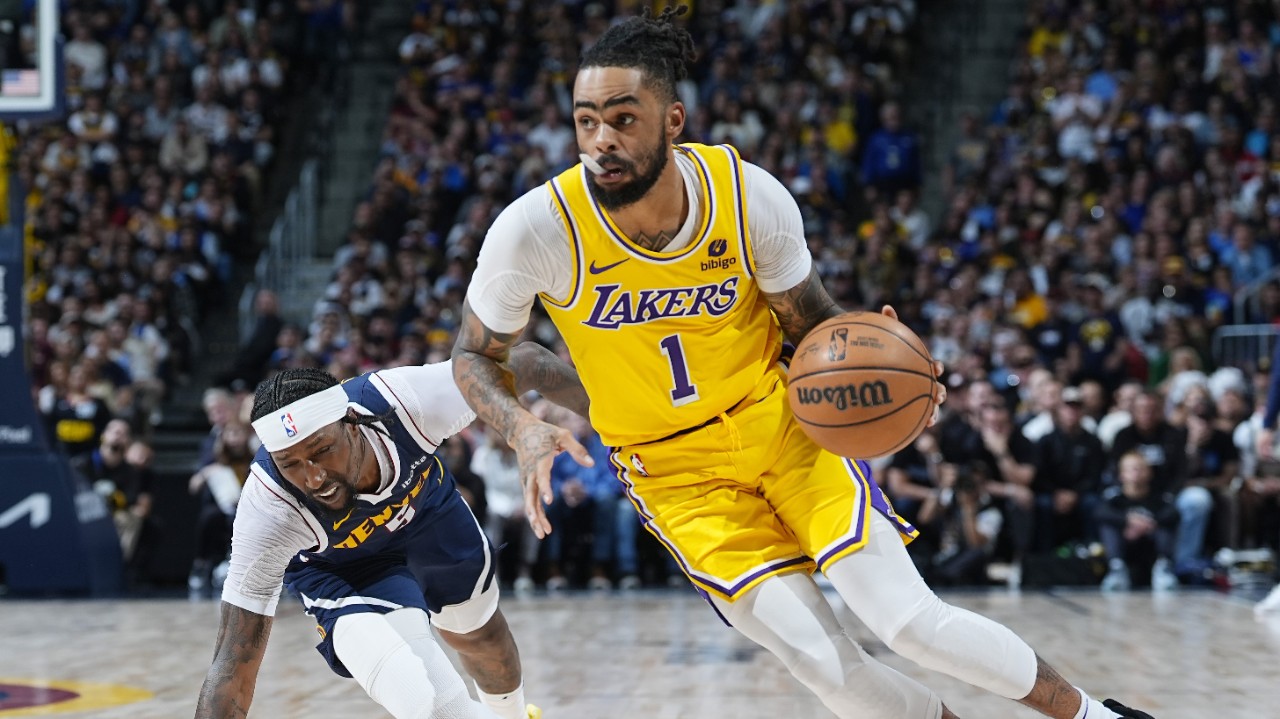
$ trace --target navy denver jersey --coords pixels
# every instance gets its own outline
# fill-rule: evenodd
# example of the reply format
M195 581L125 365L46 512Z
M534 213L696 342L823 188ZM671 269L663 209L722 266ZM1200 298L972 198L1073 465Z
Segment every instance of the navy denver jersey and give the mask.
M456 494L454 480L439 458L434 455L434 447L424 446L405 426L406 420L373 383L374 374L365 374L342 384L349 400L373 415L388 417L380 425L385 432L365 431L366 439L379 443L392 460L396 476L378 494L357 494L354 508L346 517L336 518L312 505L303 493L283 478L265 448L259 449L254 461L279 487L295 497L303 507L309 510L326 536L316 549L300 553L294 562L346 563L365 560L376 554L401 547L411 533L403 531L421 514L436 508Z
M299 598L305 611L315 619L321 640L317 648L337 674L350 676L333 650L332 633L338 617L361 612L384 613L411 607L427 611L439 628L458 633L470 632L490 616L497 606L492 547L456 487L451 473L434 453L440 442L467 425L474 417L454 384L448 363L400 368L362 375L343 384L351 409L384 418L372 427L360 428L363 439L370 444L382 471L382 481L376 494L357 494L353 509L343 517L313 505L281 475L267 451L258 450L237 513L230 570L223 600L258 613L272 614L281 583Z

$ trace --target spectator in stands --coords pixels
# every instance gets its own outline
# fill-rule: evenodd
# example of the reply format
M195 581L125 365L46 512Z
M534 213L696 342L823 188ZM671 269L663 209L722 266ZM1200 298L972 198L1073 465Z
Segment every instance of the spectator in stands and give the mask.
M284 322L281 317L277 295L269 289L259 289L254 298L254 309L255 321L249 337L243 342L232 361L231 367L217 379L220 384L229 385L238 381L248 387L254 387L265 378L268 365L276 351L278 338L284 327Z
M488 512L485 530L493 546L513 545L519 548L516 563L516 575L512 584L514 591L526 594L534 588L532 573L538 558L540 543L525 517L523 491L519 469L515 462L515 454L501 435L487 426L472 456L471 470L484 481Z
M192 132L189 123L185 118L179 117L173 123L161 142L159 158L159 167L170 172L180 172L190 176L198 175L204 171L209 161L209 151L208 144L204 135Z
M552 407L552 422L571 430L596 461L595 466L586 469L565 455L558 456L551 471L554 500L547 510L553 525L568 531L554 532L547 537L547 560L549 564L548 591L567 587L567 580L563 575L563 563L566 559L565 542L577 539L571 528L587 531L591 539L590 557L591 573L587 587L597 590L607 590L613 586L610 574L616 556L618 574L624 589L638 587L638 560L634 547L635 533L620 530L620 523L635 523L634 511L622 493L622 486L610 469L609 451L585 419L569 411Z
M928 427L911 445L893 455L885 471L885 491L890 497L896 512L914 525L920 526L919 513L922 506L939 488L939 473L944 457L940 451L935 430Z
M1096 520L1108 560L1108 571L1101 584L1102 591L1125 591L1131 587L1131 570L1150 568L1151 586L1154 591L1166 591L1178 587L1178 580L1172 569L1172 555L1179 515L1170 495L1155 493L1152 488L1151 468L1142 453L1132 450L1121 457L1119 463L1119 484L1108 488L1096 510Z
M209 433L201 440L200 449L195 470L201 468L215 461L214 447L226 425L236 419L237 407L232 393L226 389L219 387L213 387L205 390L202 396L202 407L210 427Z
M68 366L64 391L43 395L40 409L48 426L47 435L55 440L69 456L74 457L92 452L111 418L111 413L105 401L91 392L91 385L98 380L91 360L84 359Z
M1096 536L1093 519L1107 463L1107 457L1098 439L1083 426L1083 397L1078 387L1069 387L1061 391L1061 401L1054 412L1054 428L1037 442L1038 461L1032 486L1035 496L1036 515L1034 543L1038 550L1048 550L1066 543L1085 542Z
M1134 401L1132 425L1120 431L1112 448L1113 468L1118 464L1119 458L1131 451L1138 451L1147 461L1152 473L1151 485L1153 492L1173 494L1180 518L1174 554L1175 568L1190 566L1195 562L1202 547L1204 534L1213 506L1212 497L1204 487L1186 486L1188 464L1186 434L1166 421L1162 412L1162 402L1156 393L1145 392Z
M249 440L253 434L247 425L232 420L224 425L213 445L214 461L200 468L189 480L188 487L190 493L199 497L200 509L196 524L196 551L187 586L192 599L212 598L214 588L214 568L227 559L230 549L231 529L243 482L249 475L249 466L257 449Z
M487 526L488 510L484 480L471 470L472 452L468 442L461 434L446 440L440 447L440 455L452 473L459 490L472 512L483 526Z
M983 445L986 455L980 464L985 467L984 475L987 479L982 493L1000 503L1009 530L1014 567L1032 550L1035 532L1036 500L1033 490L1036 480L1039 450L1036 444L1028 440L1014 426L1008 406L1004 401L993 397L982 406L979 427ZM1009 580L1016 585L1019 579L1016 572Z
M930 493L921 506L918 517L923 526L929 528L939 549L922 569L927 582L948 585L980 585L986 583L986 569L1000 533L1003 517L993 498L986 491L989 481L986 464L975 463L961 466L946 464L939 470L939 491Z
M92 486L94 491L105 498L115 523L125 564L126 587L137 588L146 578L146 570L155 541L156 527L152 517L151 473L139 453L148 448L143 444L139 450L133 450L129 425L123 420L115 419L107 423L97 447L88 453L79 455L73 459L72 465Z
M1106 450L1110 452L1117 434L1132 423L1132 410L1134 402L1142 391L1142 383L1135 381L1126 381L1114 392L1114 401L1109 411L1099 420L1096 433Z
M862 172L864 183L881 195L890 198L899 190L916 190L921 186L922 174L919 139L913 132L903 129L901 107L895 102L888 102L880 110L880 122L881 126L869 139L863 155Z

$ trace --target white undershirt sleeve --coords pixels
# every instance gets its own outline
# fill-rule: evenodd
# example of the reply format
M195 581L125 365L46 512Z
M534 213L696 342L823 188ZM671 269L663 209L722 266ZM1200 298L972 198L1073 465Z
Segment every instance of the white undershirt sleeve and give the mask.
M379 388L390 393L392 401L400 407L409 431L421 439L425 438L431 452L447 438L459 432L475 419L475 414L467 404L452 375L451 360L429 365L400 367L377 372L375 376L383 385Z
M812 260L805 237L802 217L798 205L785 186L765 170L754 164L743 162L743 173L747 202L749 234L756 266L756 279L762 291L770 293L784 292L801 283L810 273Z
M503 210L490 228L481 247L477 265L468 289L467 300L478 318L491 330L504 333L517 333L527 325L532 305L538 294L544 292L556 299L564 299L571 291L573 263L566 232L548 188L544 185L526 193Z
M273 616L279 599L283 577L288 564L299 552L319 546L319 538L304 519L297 504L281 487L267 485L271 480L251 469L239 501L233 528L232 548L228 574L221 593L223 601L258 614Z

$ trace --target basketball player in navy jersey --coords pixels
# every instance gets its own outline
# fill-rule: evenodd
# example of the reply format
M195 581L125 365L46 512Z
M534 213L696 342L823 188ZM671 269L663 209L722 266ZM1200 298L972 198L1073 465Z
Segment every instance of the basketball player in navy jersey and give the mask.
M525 704L518 649L499 608L493 549L435 451L442 441L466 427L475 417L453 381L449 362L371 372L341 384L328 373L313 369L288 369L257 387L251 422L263 443L252 464L236 514L229 573L224 588L216 655L200 693L197 718L244 717L248 711L283 580L318 624L319 650L335 673L354 678L369 695L397 718L537 719L542 712ZM588 401L574 370L545 349L527 343L517 348L512 385L518 391L536 390L554 402L585 415ZM476 682L480 705L470 699L462 681L430 633L432 623Z

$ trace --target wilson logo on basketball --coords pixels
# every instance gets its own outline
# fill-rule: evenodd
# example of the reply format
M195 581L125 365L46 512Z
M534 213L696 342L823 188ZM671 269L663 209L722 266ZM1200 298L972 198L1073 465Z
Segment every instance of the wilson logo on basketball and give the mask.
M796 397L800 405L830 405L837 410L843 410L849 407L876 407L893 404L887 383L882 380L857 384L839 385L819 388L813 387L798 387Z

